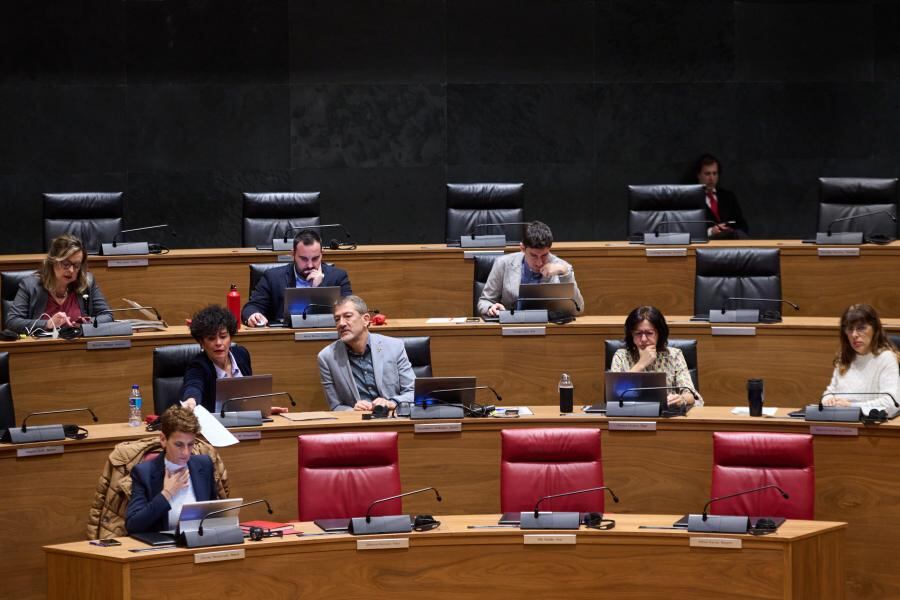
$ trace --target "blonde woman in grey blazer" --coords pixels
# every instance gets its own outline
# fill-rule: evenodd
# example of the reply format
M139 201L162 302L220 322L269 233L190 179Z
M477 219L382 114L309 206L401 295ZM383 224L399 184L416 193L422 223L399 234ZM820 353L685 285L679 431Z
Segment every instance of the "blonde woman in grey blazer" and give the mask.
M376 406L384 406L390 410L394 409L400 402L413 402L415 375L401 340L368 332L370 317L366 304L360 297L351 295L341 298L334 308L335 321L340 338L322 350L318 355L321 384L330 409L334 411L356 410L363 411L371 410Z
M478 311L481 316L496 317L499 311L514 309L518 298L520 283L574 283L576 309L579 314L584 311L584 300L575 280L574 269L569 263L550 253L553 240L549 227L541 222L535 221L526 226L519 252L505 255L495 261L478 303ZM526 270L525 279L522 271Z

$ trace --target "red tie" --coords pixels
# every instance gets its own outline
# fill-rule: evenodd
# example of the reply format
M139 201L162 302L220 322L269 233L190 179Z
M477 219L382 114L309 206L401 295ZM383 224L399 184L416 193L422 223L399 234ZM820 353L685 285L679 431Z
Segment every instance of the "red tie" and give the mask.
M710 209L714 216L716 223L722 222L719 215L718 202L713 190L707 190L707 195Z

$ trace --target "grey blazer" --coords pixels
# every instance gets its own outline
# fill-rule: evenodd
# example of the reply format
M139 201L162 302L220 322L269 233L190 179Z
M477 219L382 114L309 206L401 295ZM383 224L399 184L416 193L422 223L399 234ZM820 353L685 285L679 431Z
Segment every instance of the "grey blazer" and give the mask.
M403 342L397 339L369 332L369 340L377 389L382 397L400 403L413 401L415 375L406 353ZM346 344L338 339L318 353L318 362L323 390L331 411L352 410L360 397L352 376Z
M48 299L48 293L36 275L25 279L20 283L17 293L5 319L6 327L18 333L24 333L35 324L39 328L47 328L47 319L38 319L45 310ZM95 316L109 307L92 274L88 273L88 302L80 294L77 299L82 314L86 316ZM107 313L98 318L99 322L113 321L113 316Z
M518 298L519 288L521 281L521 270L524 253L520 251L515 253L507 254L495 261L478 303L478 311L480 315L487 315L489 308L498 301L508 309L514 309ZM568 268L568 274L544 279L540 283L575 283L575 300L578 305L580 314L584 309L584 300L575 280L574 270L570 264L551 253L549 263L554 264L565 264Z

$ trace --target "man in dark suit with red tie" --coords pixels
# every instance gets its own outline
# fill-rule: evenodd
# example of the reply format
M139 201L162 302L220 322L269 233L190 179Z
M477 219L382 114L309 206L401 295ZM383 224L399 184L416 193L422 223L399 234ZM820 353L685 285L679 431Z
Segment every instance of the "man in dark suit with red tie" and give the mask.
M695 172L698 182L706 187L706 218L717 224L708 229L709 239L739 239L748 237L748 226L737 200L732 192L718 187L718 181L721 174L721 167L719 161L710 154L704 154L697 160Z

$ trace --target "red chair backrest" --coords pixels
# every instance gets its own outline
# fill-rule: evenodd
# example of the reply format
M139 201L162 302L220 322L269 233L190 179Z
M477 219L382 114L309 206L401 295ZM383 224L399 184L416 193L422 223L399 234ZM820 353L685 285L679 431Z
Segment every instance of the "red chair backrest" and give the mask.
M330 518L347 518L364 516L370 504L376 500L401 493L398 459L398 434L393 432L302 435L298 437L298 512L300 521ZM372 510L372 515L392 515L402 513L402 502L398 499L376 505Z
M714 503L708 511L712 514L784 517L798 519L814 519L815 480L813 438L807 434L757 433L738 432L732 433L713 433L713 465L711 497L718 497L771 484L777 485L790 495L789 499L784 499L777 490L771 489Z
M535 428L501 430L501 512L516 512L532 510L537 500L545 496L599 486L603 485L600 436L600 429L578 428ZM603 512L605 491L601 491L544 501L539 508L543 511Z

